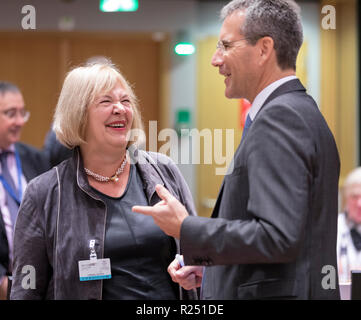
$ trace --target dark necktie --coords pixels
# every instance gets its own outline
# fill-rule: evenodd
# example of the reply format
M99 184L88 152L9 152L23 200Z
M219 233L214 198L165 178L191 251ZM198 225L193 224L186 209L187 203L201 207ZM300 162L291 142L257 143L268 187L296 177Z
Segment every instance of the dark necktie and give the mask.
M354 245L358 252L359 251L361 250L361 236L359 232L354 228L352 228L351 231L351 237Z
M0 159L2 171L2 175L4 179L15 194L19 193L15 186L15 184L12 178L8 168L7 161L7 156L11 153L6 151L0 154ZM15 199L9 194L9 193L4 186L4 188L6 196L6 203L9 210L13 227L14 228L19 206Z
M242 135L242 139L244 139L244 137L245 137L248 130L252 123L252 121L249 114L248 113L246 120L243 131Z

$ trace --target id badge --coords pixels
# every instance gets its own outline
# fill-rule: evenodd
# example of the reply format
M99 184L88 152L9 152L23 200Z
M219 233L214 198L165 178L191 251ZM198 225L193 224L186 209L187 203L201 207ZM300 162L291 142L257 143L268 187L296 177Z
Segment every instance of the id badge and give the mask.
M104 259L100 259L84 260L78 261L79 269L79 273L80 281L86 281L106 279L110 279L111 277L111 271L110 260L111 259L108 258Z

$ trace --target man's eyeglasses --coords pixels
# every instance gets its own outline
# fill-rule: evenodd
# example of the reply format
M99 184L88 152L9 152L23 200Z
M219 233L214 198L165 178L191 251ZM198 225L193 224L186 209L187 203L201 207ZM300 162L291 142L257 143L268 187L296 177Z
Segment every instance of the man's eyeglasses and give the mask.
M245 40L249 40L249 38L244 38L242 39L241 39L233 41L225 41L219 40L216 46L216 48L221 50L222 53L233 47L235 47L235 44Z
M24 122L26 122L29 120L30 116L30 112L24 109L20 109L20 110L13 108L11 109L10 109L2 111L0 112L3 114L10 120L12 120L16 119L17 114L19 113L21 117L22 117Z

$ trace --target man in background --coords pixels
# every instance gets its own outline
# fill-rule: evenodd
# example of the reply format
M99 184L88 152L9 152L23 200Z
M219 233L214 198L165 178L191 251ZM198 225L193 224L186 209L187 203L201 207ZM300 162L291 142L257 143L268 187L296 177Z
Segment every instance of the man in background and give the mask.
M351 270L361 270L361 167L358 167L350 172L346 178L343 187L343 191L345 206L345 211L339 214L338 223L338 228L337 251L340 283L346 283L351 281Z
M50 168L47 159L37 149L19 142L22 128L29 119L30 113L25 108L24 100L20 91L16 85L6 82L0 82L0 299L6 299L9 285L11 280L11 271L13 240L13 233L19 206L28 181Z
M45 139L45 143L43 148L42 151L48 159L50 163L51 168L52 167L57 165L63 161L71 157L73 151L67 148L59 142L56 138L55 132L51 129L50 129L47 134Z

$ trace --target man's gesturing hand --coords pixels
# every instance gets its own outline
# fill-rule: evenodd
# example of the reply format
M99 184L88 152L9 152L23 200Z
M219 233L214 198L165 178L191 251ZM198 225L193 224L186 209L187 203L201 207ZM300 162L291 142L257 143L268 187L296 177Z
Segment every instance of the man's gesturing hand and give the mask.
M174 197L170 194L168 190L161 185L156 185L156 191L158 195L162 200L153 206L133 206L132 211L152 216L155 222L166 234L174 237L179 239L180 235L181 224L185 218L189 215L184 206Z

